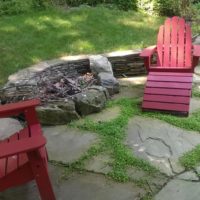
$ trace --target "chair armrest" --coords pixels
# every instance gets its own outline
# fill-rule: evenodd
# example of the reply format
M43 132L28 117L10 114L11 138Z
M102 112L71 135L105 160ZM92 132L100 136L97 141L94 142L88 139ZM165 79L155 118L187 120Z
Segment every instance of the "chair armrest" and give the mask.
M193 56L196 57L200 57L200 45L193 45Z
M44 136L40 135L41 136L37 136L23 139L14 141L13 142L5 143L1 143L0 146L0 158L4 158L7 157L21 153L29 152L40 148L44 146L45 146L46 142L46 138Z
M7 104L3 105L0 106L0 117L7 117L13 115L17 115L21 113L24 113L26 109L28 109L39 105L40 104L40 100L38 99L32 99L34 100L29 100L20 102Z
M151 46L147 48L146 48L140 53L140 57L151 57L156 50L157 47L154 45L155 46Z

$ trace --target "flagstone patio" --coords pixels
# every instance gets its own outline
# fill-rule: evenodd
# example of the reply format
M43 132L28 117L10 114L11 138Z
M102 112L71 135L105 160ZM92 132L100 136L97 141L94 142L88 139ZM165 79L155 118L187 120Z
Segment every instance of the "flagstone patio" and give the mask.
M159 120L138 116L130 118L126 131L126 137L123 144L130 149L133 155L145 160L161 171L151 176L146 172L137 168L132 167L126 168L129 179L126 183L119 183L111 179L108 174L112 172L112 168L113 156L108 152L104 152L85 160L81 169L70 172L68 168L71 164L79 160L93 147L98 146L101 142L101 138L96 132L85 131L67 126L44 126L43 131L48 141L47 146L50 161L49 166L49 171L56 196L58 200L139 200L146 196L150 193L154 194L155 200L169 200L173 199L180 200L197 200L200 195L200 177L198 171L199 168L187 172L179 163L178 159L186 152L192 149L198 144L200 144L200 135L198 132L186 131ZM40 199L35 182L31 183L0 193L0 200L13 200L13 196L17 200L35 200ZM118 99L124 97L131 98L143 96L143 87L139 86L133 87L139 82L119 80L122 88L122 93L113 98ZM119 106L115 106L106 109L100 113L89 115L88 119L96 123L108 122L118 117L121 111ZM7 136L13 131L13 127L19 129L20 125L15 119L5 119L0 121L1 131L7 130ZM197 112L200 108L200 99L193 98L191 102L191 112ZM143 83L143 77L140 82ZM145 182L145 185L141 184Z

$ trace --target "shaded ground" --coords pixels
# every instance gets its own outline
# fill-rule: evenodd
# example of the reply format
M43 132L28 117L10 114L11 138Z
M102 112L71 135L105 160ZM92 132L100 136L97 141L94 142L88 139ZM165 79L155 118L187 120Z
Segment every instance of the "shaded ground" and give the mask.
M107 179L102 175L87 173L82 174L74 173L66 180L61 179L62 168L57 167L53 166L49 166L52 181L57 200L64 200L68 199L73 200L114 200L112 199L121 200L139 200L145 191L132 183L127 183L125 184L121 183L117 183ZM5 192L0 194L0 198L3 200L13 200L13 198L21 200L40 200L38 193L35 183L31 183L24 186L9 190Z

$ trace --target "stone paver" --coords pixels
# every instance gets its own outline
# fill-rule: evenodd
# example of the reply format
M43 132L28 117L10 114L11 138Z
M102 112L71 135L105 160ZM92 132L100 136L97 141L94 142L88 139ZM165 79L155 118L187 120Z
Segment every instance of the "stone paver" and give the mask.
M145 194L144 190L139 188L135 185L131 183L117 183L107 179L102 175L93 174L89 173L81 174L74 174L66 180L62 180L60 176L61 174L61 169L54 166L50 166L50 170L51 178L53 186L57 200L68 200L66 199L73 200L138 200ZM35 183L31 183L23 186L12 189L7 190L6 192L0 193L0 199L5 200L13 200L13 198L19 200L39 200L39 195Z
M94 114L89 115L88 118L93 121L96 122L105 122L110 121L116 118L120 115L120 112L121 110L119 106L115 106L111 108L109 108L102 110L102 112Z
M196 112L200 110L200 99L196 98L192 98L190 104L190 112L189 110L190 114L191 114Z
M200 183L198 182L193 182L177 180L176 179L171 181L155 196L155 200L198 200L200 196L200 192L199 187L200 189Z
M138 169L134 167L132 167L127 170L127 173L131 180L136 181L142 181L146 182L148 186L148 191L149 189L153 192L151 193L156 193L161 190L163 186L167 183L169 178L163 174L159 173L159 172L153 175L151 175L148 173L142 170Z
M120 93L113 96L112 95L112 99L129 98L138 98L143 96L144 90L144 86L143 86L146 82L146 76L137 76L139 77L120 78L118 79L120 86Z
M186 152L191 150L198 144L200 144L200 136L197 132L186 131L168 124L159 120L154 120L149 118L135 117L130 120L128 127L127 133L127 137L125 142L133 151L134 155L149 161L153 165L158 168L164 173L170 176L184 171L184 168L179 164L178 159L182 155Z
M98 142L97 136L93 133L82 131L81 131L77 129L68 128L67 126L54 126L50 127L44 127L43 130L44 134L46 137L48 142L47 143L47 148L50 160L59 161L60 161L64 163L70 163L80 158L83 154L87 152L87 151L90 147Z
M10 118L1 118L0 121L0 140L2 140L12 135L14 135L12 134L20 130L21 128L22 130L22 126L18 120Z
M199 181L199 178L195 172L191 171L187 171L187 172L181 174L176 177L178 179L182 180L195 181Z
M118 80L121 86L129 86L144 85L146 83L147 77L148 76L136 76L136 77L120 78Z
M105 154L103 155L98 155L93 158L85 163L85 169L89 171L97 173L101 173L106 174L112 171L112 166L111 168L110 164L112 161L111 157L109 155L105 155Z
M119 94L115 94L112 98L113 100L123 98L139 98L143 96L144 91L143 87L127 87L121 86L120 88L120 92Z

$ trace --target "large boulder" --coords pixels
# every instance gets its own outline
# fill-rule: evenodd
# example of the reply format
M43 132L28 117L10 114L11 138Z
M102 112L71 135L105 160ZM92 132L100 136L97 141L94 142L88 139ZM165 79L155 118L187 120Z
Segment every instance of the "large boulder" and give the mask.
M105 107L107 99L107 92L104 91L106 90L101 87L92 87L94 88L89 88L83 92L76 95L75 95L74 99L76 107L77 112L82 116L97 112L99 112Z
M104 72L102 72L98 74L98 76L99 84L107 89L110 95L115 95L113 94L119 93L119 83L117 79L110 73Z
M107 57L100 55L93 55L95 56L90 56L89 61L90 59L90 68L92 72L93 73L97 75L102 72L104 72L109 73L113 75L112 65L111 64L107 58Z
M65 124L72 121L72 120L79 119L80 117L76 111L74 102L71 100L66 100L66 101L50 103L44 106L41 106L37 107L37 112L41 123L45 125L58 125Z
M119 93L119 83L115 77L114 77L111 63L110 62L107 57L101 55L97 55L95 56L90 56L90 66L92 73L93 73L98 77L99 83L102 87L105 87L108 91L110 95L115 95L113 94Z

